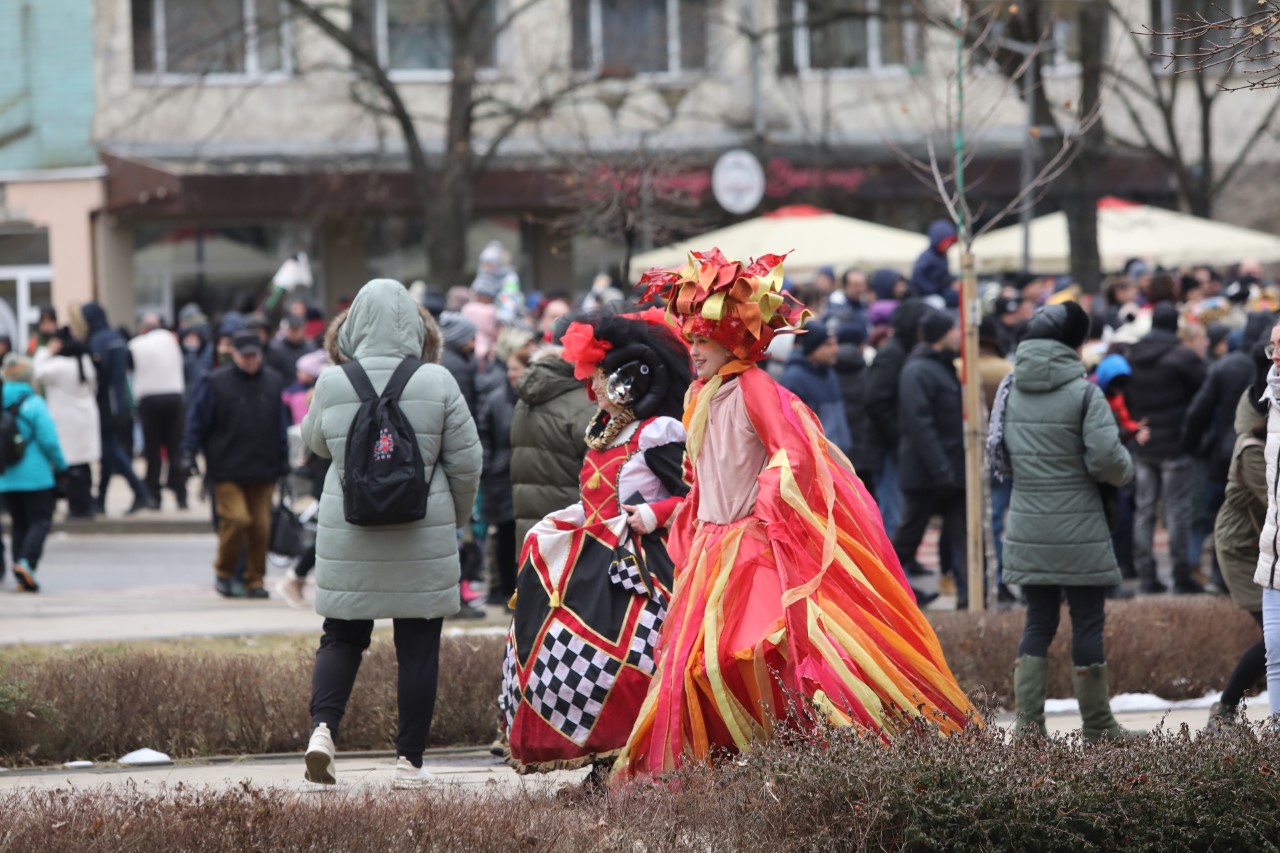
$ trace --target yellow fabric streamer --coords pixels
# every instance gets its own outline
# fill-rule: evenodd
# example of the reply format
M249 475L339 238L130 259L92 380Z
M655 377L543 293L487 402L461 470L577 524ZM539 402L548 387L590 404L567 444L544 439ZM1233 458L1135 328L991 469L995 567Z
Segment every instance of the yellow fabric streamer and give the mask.
M690 461L696 461L703 445L711 401L722 385L724 378L739 374L755 366L754 362L740 359L728 362L694 394L691 403L687 402L685 411L682 418L687 436L686 443L686 451Z

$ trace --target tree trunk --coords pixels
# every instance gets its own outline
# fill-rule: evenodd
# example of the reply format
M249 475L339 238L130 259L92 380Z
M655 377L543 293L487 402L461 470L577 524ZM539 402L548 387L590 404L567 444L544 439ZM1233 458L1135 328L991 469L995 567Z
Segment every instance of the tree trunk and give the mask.
M1105 173L1108 157L1105 133L1099 110L1103 69L1106 59L1105 28L1107 12L1100 4L1081 3L1078 24L1080 39L1081 86L1078 109L1082 122L1096 114L1097 118L1076 143L1081 147L1059 181L1063 208L1068 224L1071 276L1086 292L1097 292L1103 285L1098 239L1097 201L1100 195L1099 178ZM1042 91L1042 106L1047 113L1048 103Z
M433 290L469 285L466 275L468 262L466 240L473 209L473 108L476 80L478 28L473 16L462 16L452 27L453 49L449 110L442 161L435 187L425 200L425 240L430 269L429 284Z

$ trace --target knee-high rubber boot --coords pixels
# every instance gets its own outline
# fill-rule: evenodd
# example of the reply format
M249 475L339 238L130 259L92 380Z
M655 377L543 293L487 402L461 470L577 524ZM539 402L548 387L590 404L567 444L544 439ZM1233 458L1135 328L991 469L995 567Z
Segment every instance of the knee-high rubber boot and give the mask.
M1048 658L1035 656L1022 656L1016 661L1014 679L1016 709L1015 738L1022 738L1032 736L1047 737L1047 732L1045 725L1044 712L1048 666Z
M1086 742L1093 743L1103 739L1116 741L1139 740L1146 736L1146 731L1126 730L1115 720L1110 707L1109 696L1108 666L1104 663L1073 667L1073 684L1083 722L1083 735Z

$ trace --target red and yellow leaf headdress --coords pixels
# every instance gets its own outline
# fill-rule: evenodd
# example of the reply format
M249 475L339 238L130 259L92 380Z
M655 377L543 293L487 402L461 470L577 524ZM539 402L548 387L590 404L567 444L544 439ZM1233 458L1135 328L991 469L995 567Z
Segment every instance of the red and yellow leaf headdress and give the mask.
M675 318L684 337L705 336L719 343L740 359L758 361L765 357L768 346L777 334L792 333L812 315L807 309L782 289L784 255L764 254L748 266L725 257L717 247L707 252L690 252L688 261L683 267L650 269L640 280L641 304L660 296L667 301L667 313Z

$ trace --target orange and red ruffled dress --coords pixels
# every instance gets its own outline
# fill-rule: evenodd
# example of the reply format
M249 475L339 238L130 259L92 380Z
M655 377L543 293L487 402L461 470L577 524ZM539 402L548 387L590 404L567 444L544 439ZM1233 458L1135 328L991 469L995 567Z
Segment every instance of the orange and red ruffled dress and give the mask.
M773 721L789 717L795 698L807 699L834 725L861 727L890 736L908 725L911 717L926 717L948 734L967 726L974 709L948 668L935 633L920 611L883 528L879 510L838 449L828 446L813 412L751 362L732 362L706 385L690 390L694 401L686 413L689 457L694 460L694 487L674 518L668 548L676 566L675 586L659 643L658 667L628 741L614 766L621 778L670 771L686 760L705 761L714 750L739 751L770 735Z

